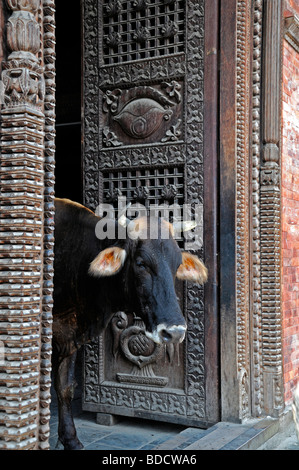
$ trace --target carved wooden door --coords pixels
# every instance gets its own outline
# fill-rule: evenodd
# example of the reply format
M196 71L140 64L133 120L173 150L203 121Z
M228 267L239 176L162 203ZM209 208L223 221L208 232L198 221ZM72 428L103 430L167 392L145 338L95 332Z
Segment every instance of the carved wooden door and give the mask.
M84 203L94 210L101 201L115 205L119 196L125 197L128 202L140 202L148 208L153 204L189 204L194 212L196 206L203 204L204 213L209 213L208 195L215 194L214 165L204 162L204 116L205 8L205 0L84 0L83 5L83 100L84 122L83 145ZM144 326L140 319L122 312L117 312L101 337L85 348L83 409L103 413L141 417L195 426L205 426L218 419L217 325L216 298L208 284L205 288L190 283L178 285L177 291L188 326L188 336L180 346L157 346L143 334ZM204 246L198 245L195 251L208 265L212 279L215 271L215 229L206 217L204 221ZM184 248L184 240L179 240L180 245Z

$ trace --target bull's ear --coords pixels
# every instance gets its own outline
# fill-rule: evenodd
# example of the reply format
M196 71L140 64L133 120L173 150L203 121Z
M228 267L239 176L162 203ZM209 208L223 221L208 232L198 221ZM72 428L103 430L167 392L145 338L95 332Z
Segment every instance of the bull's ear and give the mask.
M182 252L182 263L178 269L176 275L178 279L183 280L192 281L197 283L202 284L206 282L208 277L208 271L204 264L201 262L197 256L190 254L186 252Z
M122 267L125 261L126 257L126 252L124 249L117 247L110 247L100 252L92 262L90 265L89 272L92 275L96 277L102 277L111 276L117 273Z

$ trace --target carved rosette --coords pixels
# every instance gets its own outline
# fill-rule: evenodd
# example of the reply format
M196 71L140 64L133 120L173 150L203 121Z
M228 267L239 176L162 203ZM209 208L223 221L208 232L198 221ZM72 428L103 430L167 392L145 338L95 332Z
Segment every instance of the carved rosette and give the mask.
M4 104L2 108L0 169L1 173L0 217L1 231L0 258L1 268L0 273L5 281L0 287L0 340L4 342L6 356L4 366L0 366L1 385L4 389L1 409L5 424L0 427L0 449L48 449L51 357L51 292L45 290L46 273L51 271L51 258L46 250L48 246L44 242L44 226L47 220L44 210L44 183L51 187L52 181L45 177L44 142L45 123L44 108L44 99L48 89L44 82L43 43L42 38L44 11L42 5L50 2L39 0L6 0L9 13L6 28L7 59L2 64L2 81L4 85Z
M145 200L148 199L150 192L147 186L139 186L135 189L134 194L134 200L143 204L144 204Z

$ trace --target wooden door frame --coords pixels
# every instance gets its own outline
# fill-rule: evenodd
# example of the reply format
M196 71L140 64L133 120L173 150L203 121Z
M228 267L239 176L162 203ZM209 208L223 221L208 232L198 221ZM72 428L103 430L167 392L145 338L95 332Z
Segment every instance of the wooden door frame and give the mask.
M209 0L205 6L205 44L204 73L204 111L205 115L204 126L204 195L205 205L204 246L205 260L209 273L209 279L205 287L205 351L206 373L206 412L210 422L216 422L220 420L220 396L219 331L219 314L218 253L218 209L218 188L218 156L219 88L218 72L219 58L219 0Z
M211 423L220 420L239 421L244 417L257 416L265 413L274 417L283 411L282 356L279 344L281 333L279 322L282 313L279 307L280 283L279 275L280 253L269 233L275 219L275 237L279 236L280 166L280 129L276 124L280 119L279 100L280 32L281 20L279 10L282 4L281 0L225 0L208 0L206 4L205 22L210 26L205 32L205 78L204 93L205 111L204 134L206 215L205 238L205 252L211 280L206 287L206 297L212 299L213 308L205 304L206 395L207 417ZM36 316L36 343L40 348L39 356L41 360L38 372L35 416L29 418L27 425L36 424L36 432L27 434L16 444L18 429L10 429L11 445L0 434L0 448L12 447L48 449L49 427L51 332L51 307L53 283L53 229L55 105L55 25L54 21L55 3L51 0L40 1L40 15L34 18L40 29L40 51L36 56L46 68L39 74L41 82L45 80L45 95L40 88L38 111L32 107L34 85L29 93L30 101L26 108L38 125L43 121L45 133L42 146L43 158L43 178L40 182L46 191L41 204L41 229L42 245L38 256L42 267L38 292L40 309ZM245 183L250 205L249 213L245 212L245 225L248 230L244 244L248 249L245 265L245 280L249 288L241 303L237 289L238 273L237 263L241 255L237 242L238 216L236 208L241 196L238 185L240 156L245 158L245 173L241 182ZM2 153L7 161L17 156L17 152L11 153L10 149L18 140L14 135L17 108L22 122L22 107L17 101L11 106L9 95L11 91L9 82L6 90L7 102L2 108L5 124L11 131L2 142ZM17 181L13 172L11 198L2 198L0 205L6 210L10 207L10 216L25 215L13 202ZM2 35L1 61L8 70L16 66L7 49L7 30ZM248 114L237 113L244 103L236 98L241 90L246 91L245 98ZM5 8L3 3L0 9L1 25L12 15L12 10ZM263 93L262 80L253 76L263 70L264 84L270 85L272 93ZM24 51L29 57L29 63L21 61L20 65L24 73L32 66L30 51ZM264 124L261 135L254 134L254 127L263 120ZM253 201L254 183L258 186L255 195L261 195L260 206ZM267 276L274 279L274 294L265 281ZM259 139L258 147L264 152L253 150L253 135ZM26 334L26 325L19 323L20 338ZM8 164L2 172L8 181L11 176ZM263 227L253 228L255 218L258 225L259 217L263 217ZM254 52L263 53L262 66L254 56ZM241 313L245 326L240 332L237 328ZM267 334L274 320L278 327L271 332L269 342ZM26 409L21 408L18 417L19 421L26 417ZM245 74L237 74L237 68L240 64L246 67ZM253 254L261 257L260 268L253 260ZM270 261L267 254L275 247L275 257ZM8 218L3 226L9 232L11 225ZM262 321L259 328L254 325L255 317ZM237 146L238 138L244 147L241 153ZM253 239L253 230L259 233L257 241ZM269 309L267 305L269 299L276 299ZM245 354L240 356L240 345L245 348ZM35 373L35 361L28 367ZM25 245L22 254L30 257ZM17 9L22 17L22 3ZM21 126L26 141L26 127ZM259 117L253 117L253 110L259 113ZM263 280L260 286L253 285L259 280ZM9 34L15 36L17 30L11 30ZM260 308L255 311L255 299ZM219 180L219 194L215 184ZM219 252L219 266L215 263ZM271 67L276 62L275 74ZM39 155L37 145L33 152ZM18 255L10 253L11 260ZM253 207L260 212L254 215ZM248 131L249 141L244 140ZM29 199L22 203L32 204ZM24 223L30 225L29 217ZM16 320L15 316L11 321L11 326ZM210 364L219 364L214 369ZM22 309L21 300L17 308ZM259 335L254 336L260 327Z
M220 28L219 141L220 207L219 211L220 237L219 263L220 269L220 340L221 374L221 420L238 422L249 417L265 415L278 417L284 410L282 365L281 330L282 312L280 302L281 295L280 260L280 172L280 128L281 124L280 95L281 82L282 0L228 0L220 2Z
M231 421L239 417L239 398L238 381L236 375L237 358L236 305L236 294L235 290L236 280L236 255L235 251L236 241L235 227L236 223L236 112L236 51L237 43L236 38L237 4L236 0L228 0L225 5L221 1L220 22L220 98L219 143L220 171L220 236L220 307L221 363L221 413L224 420Z

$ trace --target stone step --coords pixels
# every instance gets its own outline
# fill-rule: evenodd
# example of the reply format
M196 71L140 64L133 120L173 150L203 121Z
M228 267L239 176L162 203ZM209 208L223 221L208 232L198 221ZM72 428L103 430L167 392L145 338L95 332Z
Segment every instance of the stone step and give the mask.
M243 424L237 424L225 422L220 422L205 430L194 428L187 428L175 436L154 448L154 450L184 450L188 451L207 450L253 450L258 448L275 434L279 429L279 419L263 418L264 419L251 420Z

